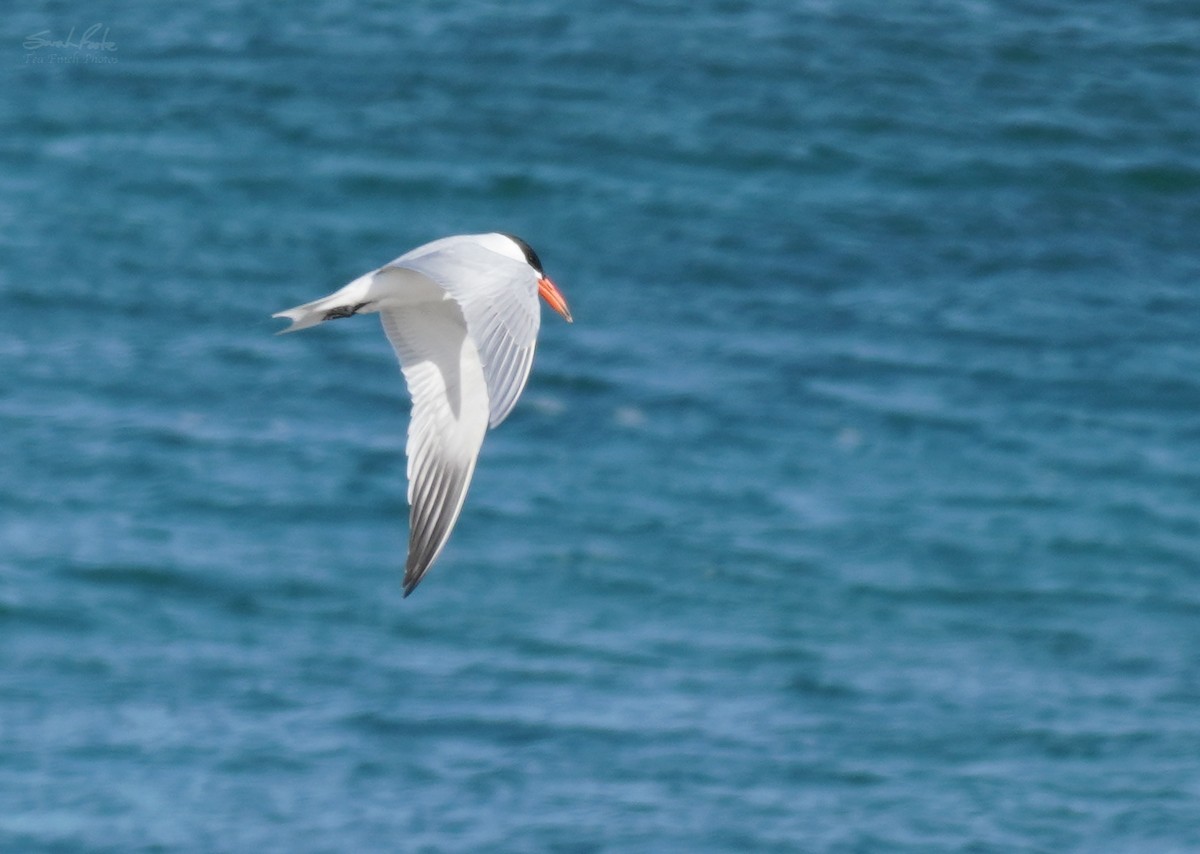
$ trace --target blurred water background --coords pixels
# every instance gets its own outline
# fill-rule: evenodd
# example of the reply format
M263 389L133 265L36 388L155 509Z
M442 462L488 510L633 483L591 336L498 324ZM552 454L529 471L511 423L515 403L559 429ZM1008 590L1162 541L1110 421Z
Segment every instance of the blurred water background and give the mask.
M4 14L0 69L0 850L16 852L262 851L767 852L1200 851L1200 347L1197 343L1200 199L1200 10L1179 2L719 0L680 2L226 3L40 3ZM400 600L406 517L403 446L408 402L391 352L373 317L276 339L270 313L316 297L427 239L484 229L517 232L535 246L576 313L571 328L547 311L531 384L511 419L489 437L456 535L415 596Z

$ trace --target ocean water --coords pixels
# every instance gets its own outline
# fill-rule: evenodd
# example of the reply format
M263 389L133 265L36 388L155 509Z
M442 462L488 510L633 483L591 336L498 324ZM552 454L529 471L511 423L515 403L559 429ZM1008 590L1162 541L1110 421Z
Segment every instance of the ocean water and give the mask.
M1182 2L788 1L226 3L43 5L5 13L0 65L0 850L10 852L1200 852L1200 88L1200 12ZM316 297L427 239L479 230L511 230L534 244L575 311L573 327L547 311L531 383L512 417L489 436L455 537L414 596L402 601L407 395L376 320L360 317L279 339L270 313Z

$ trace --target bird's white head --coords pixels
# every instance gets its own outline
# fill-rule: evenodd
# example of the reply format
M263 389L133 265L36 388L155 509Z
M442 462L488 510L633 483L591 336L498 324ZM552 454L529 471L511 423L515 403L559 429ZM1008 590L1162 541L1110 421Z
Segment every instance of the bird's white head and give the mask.
M538 276L538 288L540 296L569 323L574 322L565 299L557 287L545 274L539 257L530 245L517 236L506 233L496 233L496 237L501 239L496 242L495 250L516 260L523 261L529 265Z

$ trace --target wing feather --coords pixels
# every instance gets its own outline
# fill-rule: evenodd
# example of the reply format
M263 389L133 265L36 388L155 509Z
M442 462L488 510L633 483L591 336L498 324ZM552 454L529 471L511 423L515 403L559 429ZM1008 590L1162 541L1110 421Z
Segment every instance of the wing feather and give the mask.
M425 245L395 260L388 266L409 269L422 274L435 282L458 303L482 363L489 398L489 425L495 427L508 416L528 381L540 322L536 275L527 264L507 257L469 240L450 238Z
M459 306L452 300L380 310L383 327L398 357L413 401L407 444L410 515L409 550L403 584L405 597L413 591L446 543L460 513L488 423L489 399L483 366Z

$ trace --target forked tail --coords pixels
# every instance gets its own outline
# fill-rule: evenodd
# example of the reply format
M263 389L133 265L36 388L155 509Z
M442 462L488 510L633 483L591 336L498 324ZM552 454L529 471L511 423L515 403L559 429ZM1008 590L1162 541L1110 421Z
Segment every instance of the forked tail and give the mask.
M365 299L373 273L354 281L332 294L317 300L271 315L277 318L285 318L291 321L291 325L276 334L281 334L293 332L314 326L325 321L354 315L370 303Z

